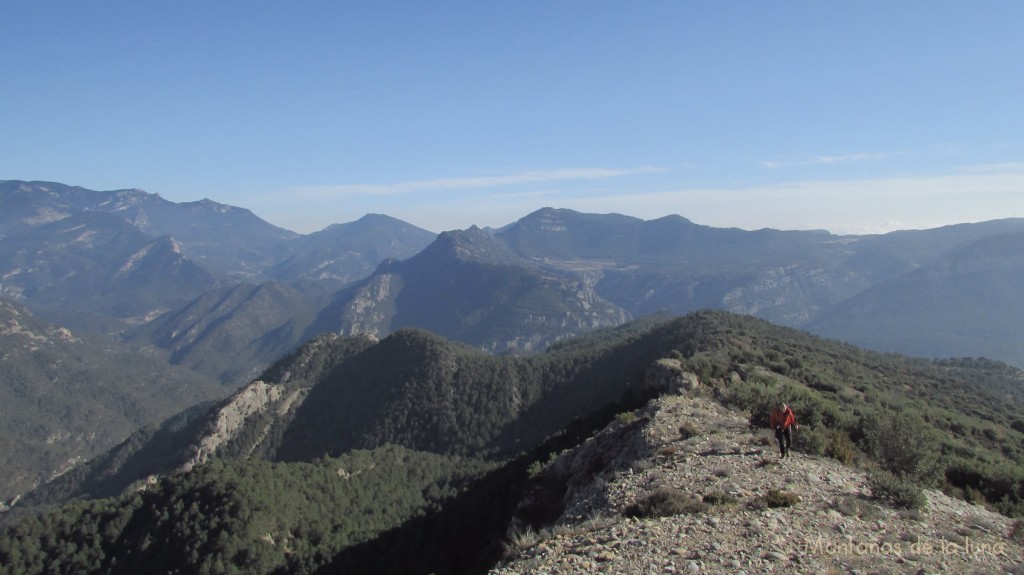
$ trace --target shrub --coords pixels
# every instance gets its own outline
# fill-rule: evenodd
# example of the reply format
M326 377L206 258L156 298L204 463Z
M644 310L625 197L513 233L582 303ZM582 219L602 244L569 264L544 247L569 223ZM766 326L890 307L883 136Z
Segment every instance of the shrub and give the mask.
M616 415L615 417L618 422L623 425L628 425L633 423L637 421L639 417L635 411L631 411L629 412L622 412Z
M715 491L705 494L702 498L704 503L710 506L730 506L735 505L738 501L736 497L728 493L719 491Z
M624 516L647 518L654 517L663 517L684 514L695 514L707 511L707 504L703 501L690 496L676 489L662 488L651 493L624 509Z
M545 466L545 463L538 460L531 463L528 469L528 474L530 478L534 478L540 475L543 470Z
M871 471L868 475L868 482L873 496L878 500L898 508L918 510L923 508L927 502L926 498L920 485L905 476L899 476L883 469Z
M793 431L793 446L797 451L811 455L824 455L828 439L819 427L801 426L800 431Z
M886 470L895 475L904 477L927 484L933 483L938 476L940 468L939 457L939 443L932 428L916 413L908 411L884 416L872 416L865 426L865 443L869 454Z
M758 378L751 378L750 381L740 382L730 386L723 399L726 405L749 411L751 415L750 420L750 426L763 428L767 427L770 411L777 403L777 397L774 392L774 385L769 385L765 382L761 382Z
M522 554L522 552L534 546L542 540L541 535L535 531L529 525L524 528L517 527L511 531L506 542L503 545L504 554L506 558L515 558Z
M848 494L837 500L830 505L831 508L848 517L857 517L866 521L874 521L880 519L884 516L878 506L868 501L862 499L856 495Z
M791 507L800 502L800 498L795 494L787 491L774 489L767 491L769 492L762 497L768 508L776 508Z
M688 422L684 422L679 428L680 438L685 441L686 440L699 435L700 433L699 429L692 423Z
M1013 523L1007 536L1007 538L1020 544L1024 545L1024 521L1018 520Z
M853 461L856 454L856 447L851 439L845 432L837 430L832 430L829 435L828 441L825 447L825 455L842 463L848 465Z

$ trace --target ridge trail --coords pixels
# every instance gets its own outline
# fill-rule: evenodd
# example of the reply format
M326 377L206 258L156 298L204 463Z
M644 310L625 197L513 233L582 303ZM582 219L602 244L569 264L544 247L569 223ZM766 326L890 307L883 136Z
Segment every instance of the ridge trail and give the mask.
M1019 532L1013 538L1014 520L933 490L926 491L927 505L920 511L897 510L872 501L865 472L832 460L799 453L799 435L794 442L795 451L785 460L780 460L769 430L751 429L745 416L704 397L660 397L638 412L638 421L620 418L582 445L559 455L537 475L568 474L565 510L556 522L539 533L528 530L513 534L507 562L492 570L490 575L598 573L699 573L730 574L779 573L804 574L933 573L1024 574L1024 549ZM724 503L705 505L691 512L660 517L629 517L624 513L634 504L655 492L673 491ZM772 493L792 494L800 499L790 507L770 508L764 501ZM695 436L680 432L682 427L698 430ZM589 474L598 460L606 464Z

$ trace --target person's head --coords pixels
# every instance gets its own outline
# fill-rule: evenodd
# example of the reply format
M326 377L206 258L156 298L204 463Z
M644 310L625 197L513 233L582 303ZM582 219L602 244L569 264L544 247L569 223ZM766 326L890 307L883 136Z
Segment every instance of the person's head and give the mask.
M777 406L778 411L783 412L787 409L787 405L783 402L779 402L778 407Z

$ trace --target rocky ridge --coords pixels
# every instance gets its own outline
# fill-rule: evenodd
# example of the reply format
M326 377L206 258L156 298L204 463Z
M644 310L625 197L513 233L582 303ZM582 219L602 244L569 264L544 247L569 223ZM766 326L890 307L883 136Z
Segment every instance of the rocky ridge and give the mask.
M1024 573L1024 529L1019 522L933 490L926 492L927 504L919 511L897 510L873 501L864 471L832 460L796 453L781 461L768 431L749 428L747 417L706 398L675 395L658 398L639 412L623 415L585 443L550 460L536 475L538 485L557 483L565 486L564 509L557 521L539 532L521 527L510 532L507 561L492 570L490 575L594 573L796 573L800 574L935 573ZM631 508L657 492L692 496L690 509L663 517L631 513ZM779 498L792 505L777 507Z
M193 446L194 452L187 462L180 467L187 472L197 465L204 463L223 445L235 437L250 416L266 410L279 401L284 393L284 386L272 384L257 380L238 391L217 410L214 418L209 423L198 443ZM283 409L287 410L291 402L287 402Z

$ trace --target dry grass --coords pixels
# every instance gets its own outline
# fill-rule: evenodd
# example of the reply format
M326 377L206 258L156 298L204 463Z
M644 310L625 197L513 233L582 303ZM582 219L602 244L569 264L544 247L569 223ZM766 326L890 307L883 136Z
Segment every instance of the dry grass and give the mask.
M791 492L776 489L772 489L760 498L766 507L771 508L779 508L792 507L801 501L799 496Z
M534 546L542 540L541 535L529 526L523 528L519 527L514 528L503 545L504 556L508 559L514 558L519 556L528 549Z

